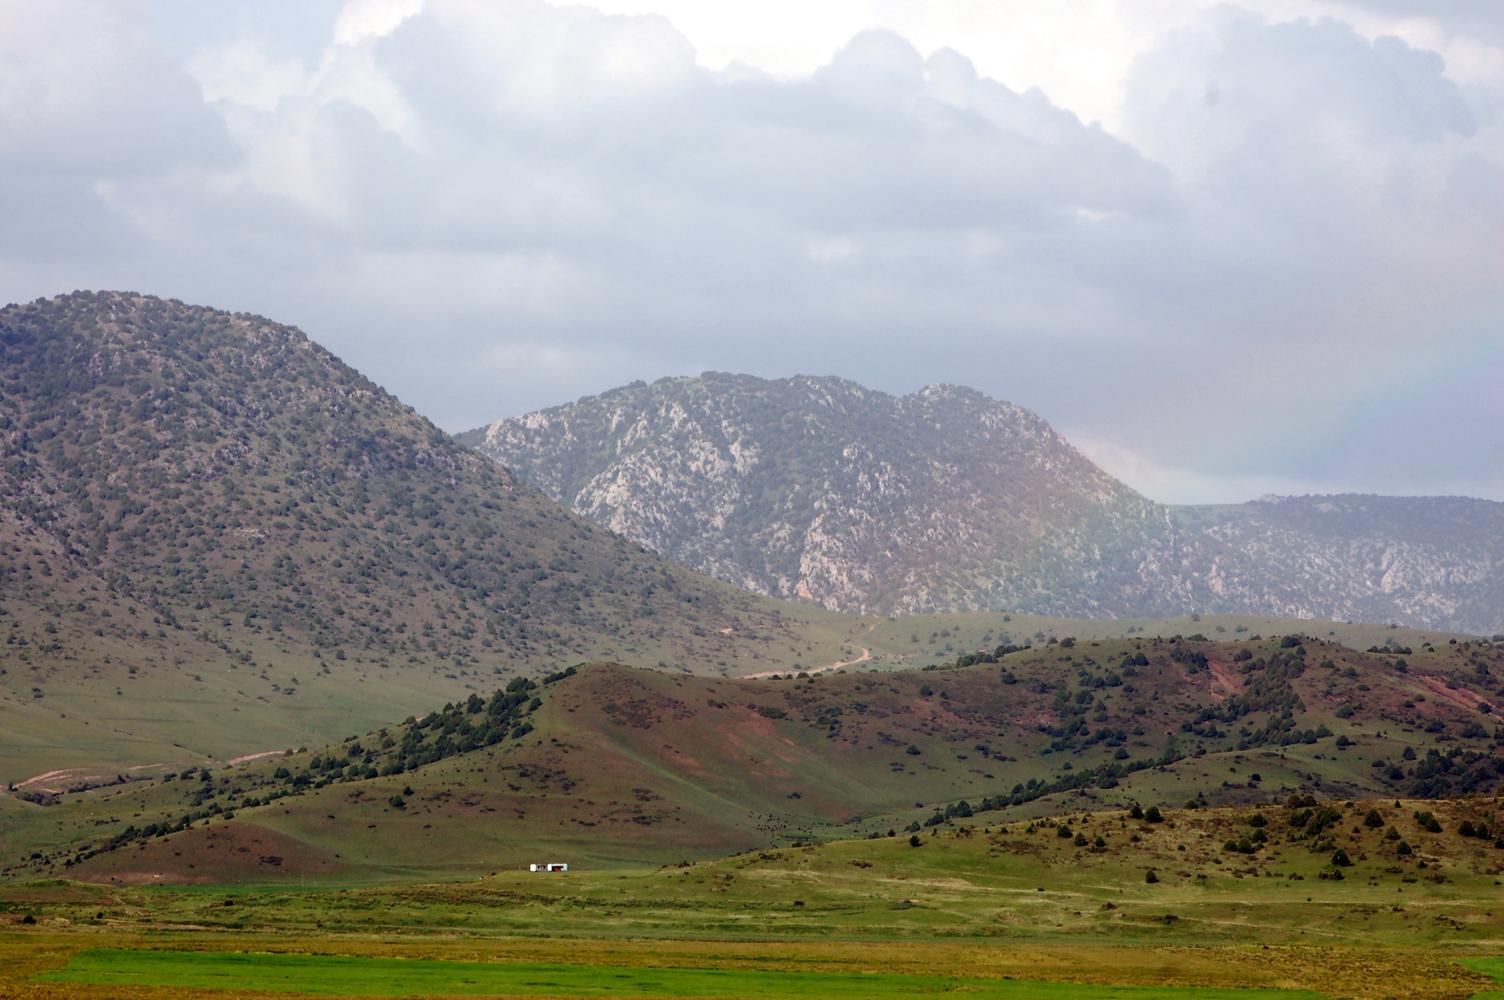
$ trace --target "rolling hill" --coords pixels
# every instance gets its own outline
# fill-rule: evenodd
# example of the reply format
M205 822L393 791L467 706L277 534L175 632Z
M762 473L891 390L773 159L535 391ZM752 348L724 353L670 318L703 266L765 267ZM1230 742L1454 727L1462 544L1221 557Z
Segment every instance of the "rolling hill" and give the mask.
M602 664L561 671L334 744L204 773L146 774L90 791L9 804L0 817L5 841L40 852L5 858L9 875L73 875L131 881L275 880L293 875L370 881L459 876L555 857L600 866L664 863L818 840L926 830L974 817L990 823L1060 812L1144 805L1247 804L1308 792L1327 797L1439 798L1488 792L1504 784L1496 706L1504 701L1504 648L1482 641L1361 652L1308 637L1281 636L1218 642L1196 638L1065 641L1025 649L978 651L931 670L888 672L858 669L766 680L695 677Z
M1008 610L1077 617L1164 617L1194 612L1396 623L1486 634L1504 631L1504 504L1459 498L1314 497L1273 498L1227 507L1170 507L1144 498L1091 463L1040 417L959 386L933 386L899 398L835 378L765 379L715 373L630 385L566 405L493 423L459 437L569 508L684 564L758 592L860 613Z

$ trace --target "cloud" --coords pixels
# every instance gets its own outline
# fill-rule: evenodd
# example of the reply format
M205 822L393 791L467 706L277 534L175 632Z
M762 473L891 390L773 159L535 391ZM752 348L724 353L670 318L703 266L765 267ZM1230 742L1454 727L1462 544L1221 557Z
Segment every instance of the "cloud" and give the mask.
M1433 21L1453 32L1468 34L1495 45L1504 44L1504 19L1501 15L1499 5L1493 0L1340 0L1342 7L1370 12L1389 17Z
M1434 52L1415 50L1393 35L1367 40L1347 24L1331 19L1271 24L1231 10L1221 10L1193 29L1183 31L1137 61L1126 83L1127 133L1148 153L1193 178L1232 171L1244 183L1262 164L1271 181L1299 182L1287 168L1350 155L1356 148L1393 143L1420 144L1474 133L1474 117L1456 85L1444 76L1444 61ZM1282 170L1268 170L1270 159Z
M221 121L203 103L196 81L162 54L139 19L133 18L126 6L103 2L33 4L10 2L0 7L0 158L8 172L31 171L99 176L138 173L189 163L221 160L231 152Z
M1145 480L1222 497L1251 485L1321 483L1424 489L1427 481L1504 491L1473 465L1471 448L1500 448L1497 394L1460 390L1501 314L1504 149L1497 105L1424 46L1329 18L1275 18L1183 0L1165 0L1167 33L1108 4L1087 5L1123 72L1116 132L1083 120L1041 90L1002 84L955 47L921 48L891 29L851 33L806 73L709 64L672 19L523 0L357 0L329 19L327 45L313 56L271 48L253 34L211 40L183 64L167 54L137 7L103 3L62 31L53 4L0 6L0 109L20 127L0 130L0 295L20 300L73 287L129 286L292 320L451 429L640 378L716 367L771 375L831 372L903 392L929 381L963 382L1024 404L1137 462ZM1385 442L1453 422L1480 429L1478 446L1442 441L1421 464L1391 462ZM1017 7L1018 38L1038 38L1058 13Z

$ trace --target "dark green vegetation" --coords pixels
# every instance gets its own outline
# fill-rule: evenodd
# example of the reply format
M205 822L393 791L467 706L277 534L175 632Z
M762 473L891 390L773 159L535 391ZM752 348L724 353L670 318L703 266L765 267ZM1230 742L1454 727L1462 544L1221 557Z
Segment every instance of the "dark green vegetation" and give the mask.
M3 861L11 875L63 874L127 881L403 878L464 875L549 859L610 865L669 862L835 837L882 836L1073 809L1265 802L1301 792L1320 796L1414 798L1487 794L1504 782L1503 727L1492 715L1504 676L1504 649L1485 641L1366 653L1305 637L1252 638L1221 644L1197 638L1059 642L1012 652L967 654L957 665L907 672L844 672L762 681L693 677L600 664L528 681L333 745L256 761L241 767L126 783L38 803L14 802L0 816L0 829L17 848ZM1484 847L1504 832L1488 820Z
M699 669L764 669L795 659L836 660L839 644L815 613L780 606L685 571L575 516L469 451L292 328L258 318L125 293L79 293L0 310L0 776L16 782L42 772L94 765L177 764L296 745L382 724L468 691L491 691L500 678L588 658Z
M1357 495L1273 498L1219 507L1171 507L1146 499L1093 464L1034 413L959 386L935 385L899 398L834 377L775 379L710 372L697 377L640 382L536 413L503 420L460 437L573 510L689 566L763 592L863 613L1002 609L1081 617L1161 617L1191 610L1405 624L1494 634L1504 628L1504 503L1455 497L1395 498Z

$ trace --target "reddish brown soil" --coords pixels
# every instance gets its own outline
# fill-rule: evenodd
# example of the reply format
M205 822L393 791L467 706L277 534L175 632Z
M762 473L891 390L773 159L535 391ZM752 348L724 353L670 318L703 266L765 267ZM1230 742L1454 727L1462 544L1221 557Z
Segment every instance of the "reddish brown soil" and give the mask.
M114 884L192 884L254 880L275 880L282 877L334 874L342 868L338 860L323 850L249 822L203 826L169 838L153 840L89 860L74 869L74 875L82 880Z

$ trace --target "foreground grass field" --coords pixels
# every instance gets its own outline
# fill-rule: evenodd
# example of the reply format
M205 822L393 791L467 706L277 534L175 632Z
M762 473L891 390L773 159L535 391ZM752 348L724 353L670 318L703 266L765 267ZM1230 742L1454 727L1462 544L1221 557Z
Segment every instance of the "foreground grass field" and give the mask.
M516 962L501 963L443 960L159 950L92 949L76 955L64 969L36 977L42 982L126 986L167 986L244 991L258 990L344 995L357 988L362 995L402 997L447 995L586 996L732 998L752 996L865 1000L959 994L975 1000L1038 1000L1073 997L1083 1000L1127 1000L1160 996L1176 1000L1315 1000L1317 994L1306 991L1195 987L1093 985L905 973L652 967Z
M990 945L935 940L879 943L846 940L727 942L462 937L418 934L398 937L175 934L41 930L0 934L0 996L161 1000L258 996L467 996L584 998L606 996L735 998L964 996L978 998L1171 998L1175 1000L1271 1000L1405 997L1420 1000L1466 1000L1493 996L1498 959L1462 958L1416 949L1252 945L1205 947L1036 942Z
M1504 848L1460 831L1499 820L1499 800L1482 798L1438 803L1388 801L1166 810L1159 822L1119 810L992 824L974 820L899 835L751 852L696 864L572 871L561 876L504 871L478 879L422 884L132 886L55 881L0 885L0 996L173 998L270 994L404 996L890 997L953 993L974 997L1331 997L1459 1000L1490 995L1504 969ZM1246 835L1256 844L1252 854L1228 848Z

